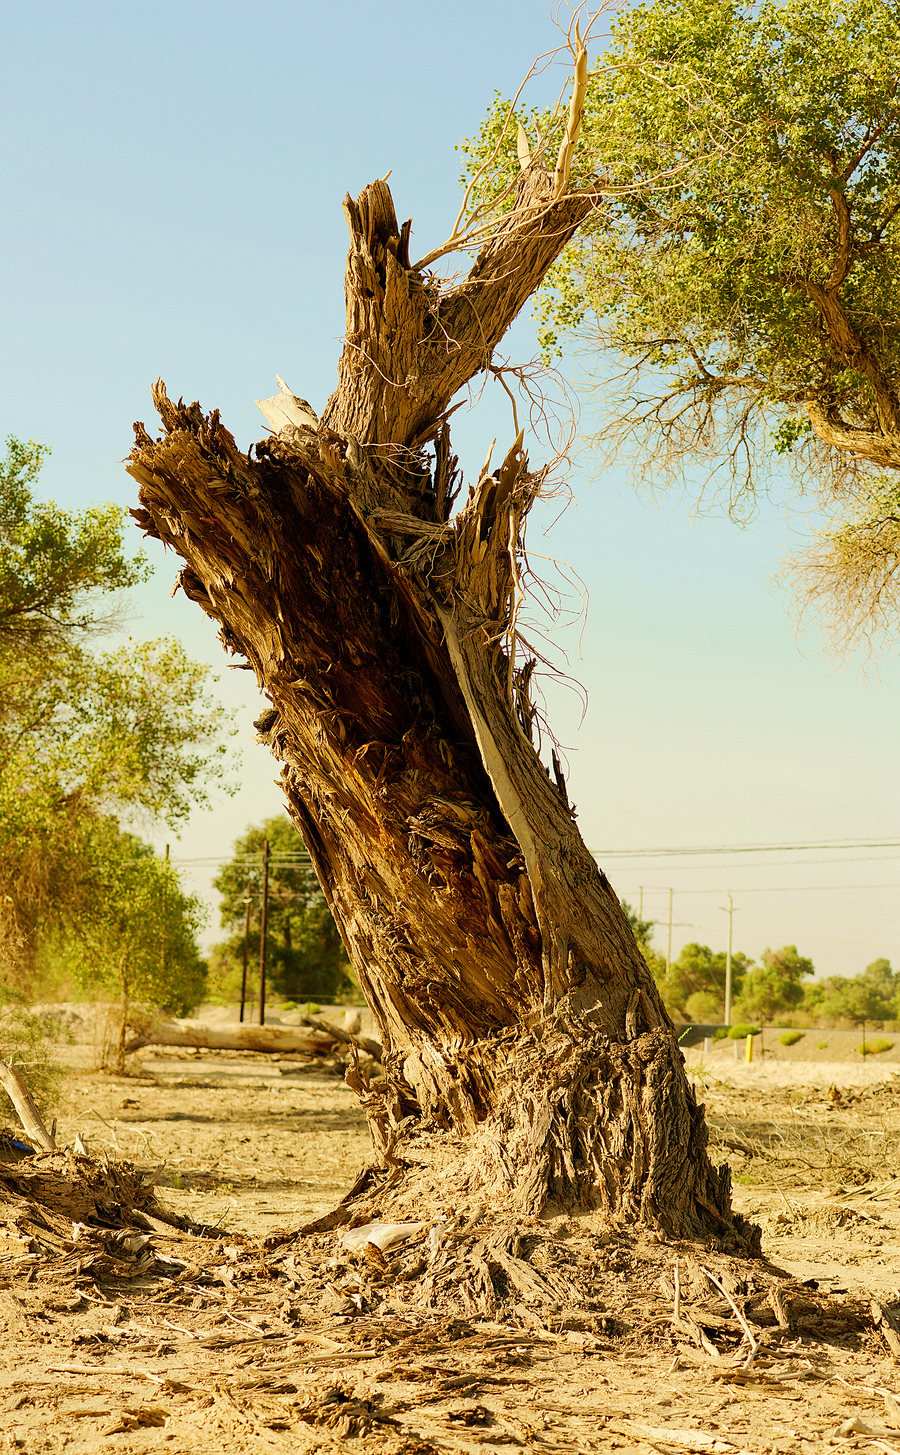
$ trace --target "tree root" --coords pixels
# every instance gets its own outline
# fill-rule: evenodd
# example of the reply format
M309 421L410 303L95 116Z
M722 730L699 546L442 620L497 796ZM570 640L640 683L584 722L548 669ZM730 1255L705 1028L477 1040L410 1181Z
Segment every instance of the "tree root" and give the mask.
M672 1035L661 1028L619 1043L596 1029L588 1018L559 1011L527 1033L509 1031L467 1046L449 1045L443 1055L431 1044L424 1055L407 1055L401 1067L388 1067L385 1078L371 1079L352 1065L346 1079L363 1104L383 1171L371 1173L368 1186L343 1204L355 1224L376 1217L419 1219L423 1208L449 1216L503 1207L530 1218L551 1209L602 1211L611 1227L628 1224L654 1229L668 1236L711 1241L723 1251L758 1256L760 1231L730 1209L730 1169L709 1162L705 1118L684 1075L682 1055Z
M712 1237L704 1247L643 1228L612 1227L601 1211L528 1216L476 1206L442 1217L426 1208L401 1242L381 1248L373 1241L344 1242L362 1200L380 1194L384 1203L401 1181L398 1170L360 1177L355 1205L344 1204L332 1231L278 1232L261 1241L200 1226L172 1234L176 1223L133 1166L56 1153L2 1172L7 1268L12 1280L49 1281L56 1290L85 1288L114 1299L126 1287L150 1290L162 1277L170 1293L183 1280L192 1297L198 1285L231 1289L234 1278L253 1281L254 1298L270 1298L283 1317L292 1297L349 1323L348 1338L355 1348L356 1323L428 1328L443 1322L457 1337L474 1329L493 1329L498 1337L534 1339L593 1352L612 1352L630 1347L669 1347L678 1360L734 1384L778 1380L787 1360L808 1357L810 1343L856 1344L878 1324L893 1328L899 1312L858 1298L826 1294L796 1281L762 1260L727 1255Z
M374 1311L488 1320L518 1328L554 1332L585 1348L609 1348L621 1340L671 1343L685 1361L721 1368L724 1377L747 1383L762 1377L801 1338L832 1340L871 1328L874 1320L865 1299L819 1293L762 1261L730 1257L712 1246L700 1251L696 1244L672 1243L654 1232L602 1228L597 1214L526 1219L484 1214L427 1223L398 1248L380 1249L371 1242L354 1251L344 1245L341 1232L304 1238L283 1246L278 1256L304 1265L304 1276L322 1284L351 1316Z

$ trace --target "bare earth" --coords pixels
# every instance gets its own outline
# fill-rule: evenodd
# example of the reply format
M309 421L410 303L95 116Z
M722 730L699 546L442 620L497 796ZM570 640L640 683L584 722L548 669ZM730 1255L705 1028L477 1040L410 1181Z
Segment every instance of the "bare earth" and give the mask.
M64 1091L57 1134L62 1145L81 1133L91 1152L131 1160L146 1170L163 1163L161 1200L171 1209L222 1231L207 1241L176 1233L159 1242L153 1270L92 1278L77 1268L51 1279L0 1225L0 1449L79 1452L365 1451L407 1455L492 1449L526 1452L636 1451L817 1452L839 1447L900 1453L900 1369L879 1332L841 1316L842 1307L900 1306L900 1076L891 1061L769 1056L749 1066L735 1062L731 1046L687 1059L707 1103L717 1155L733 1163L736 1206L763 1226L765 1255L796 1280L788 1327L747 1360L713 1313L693 1341L671 1326L675 1280L698 1266L692 1250L598 1231L590 1219L557 1219L556 1235L572 1266L587 1248L598 1268L591 1305L535 1314L527 1297L494 1318L422 1315L381 1275L366 1284L333 1232L308 1241L308 1252L275 1237L333 1208L369 1157L366 1123L337 1072L243 1053L143 1054L125 1079L90 1072L90 1047L70 1048L75 1070ZM832 1296L837 1315L810 1331L797 1290L810 1278ZM310 1258L325 1263L325 1274L312 1281Z

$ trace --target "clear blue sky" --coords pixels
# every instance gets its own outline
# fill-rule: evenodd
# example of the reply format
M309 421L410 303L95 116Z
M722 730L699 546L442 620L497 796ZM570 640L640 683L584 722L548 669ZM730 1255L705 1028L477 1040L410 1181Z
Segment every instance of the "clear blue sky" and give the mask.
M161 373L171 392L216 408L243 445L264 433L253 400L273 392L276 371L318 407L332 390L343 322L344 194L389 171L400 217L412 215L419 254L445 236L458 206L458 140L475 129L496 88L510 95L534 57L557 37L545 0L464 1L450 7L282 4L273 11L245 3L16 3L0 0L0 171L5 216L0 239L0 429L53 447L42 488L70 508L108 499L134 504L133 484L122 468L135 418L153 427L149 385ZM692 845L772 844L900 837L900 798L894 766L899 697L894 660L864 680L858 663L835 669L812 630L798 639L772 575L799 528L772 505L745 531L720 518L692 518L688 501L671 498L652 510L637 500L624 471L598 476L586 450L571 480L575 501L545 538L556 508L534 521L531 550L572 563L590 593L586 624L558 638L589 698L585 719L575 694L548 687L549 714L568 755L570 788L589 844L609 850ZM735 894L735 945L751 954L792 941L826 973L854 973L879 954L900 962L900 862L896 850L854 854L821 852L698 859L604 859L618 890L664 919L669 885L675 886L673 949L692 938L723 947L725 893ZM194 819L173 854L184 859L220 856L247 824L280 810L274 763L252 740L247 674L229 671L210 624L182 598L168 599L177 562L153 548L156 580L141 593L133 635L176 634L221 672L220 694L244 744L239 795ZM476 472L491 437L512 438L504 399L488 393L471 413L459 412L455 440L465 466ZM527 320L514 330L509 350L528 359L535 345ZM561 72L538 85L556 91Z

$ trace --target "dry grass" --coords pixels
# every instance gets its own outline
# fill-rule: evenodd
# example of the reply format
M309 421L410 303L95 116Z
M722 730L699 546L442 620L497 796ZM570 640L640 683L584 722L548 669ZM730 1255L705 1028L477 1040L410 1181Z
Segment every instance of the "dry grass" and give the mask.
M824 1192L843 1193L852 1188L871 1190L874 1184L885 1185L885 1174L900 1166L900 1092L887 1087L858 1092L833 1089L797 1100L797 1093L767 1099L766 1117L754 1116L741 1115L739 1106L713 1106L710 1116L711 1150L730 1161L737 1181L763 1188L818 1195ZM900 1188L900 1176L890 1176L887 1182ZM726 1103L726 1096L719 1093L713 1103Z

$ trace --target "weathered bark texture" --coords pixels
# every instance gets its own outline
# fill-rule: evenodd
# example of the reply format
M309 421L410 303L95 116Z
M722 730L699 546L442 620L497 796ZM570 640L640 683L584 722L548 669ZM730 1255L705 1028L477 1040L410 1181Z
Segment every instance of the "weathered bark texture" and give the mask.
M682 1234L733 1233L727 1178L707 1161L703 1115L687 1083L675 1035L614 893L580 838L561 777L552 780L531 744L530 665L516 654L523 524L543 478L530 471L520 435L497 468L486 466L455 513L459 480L445 416L454 393L491 362L492 350L592 204L587 194L552 199L547 175L531 165L522 174L517 203L461 283L446 285L412 270L387 185L377 181L345 207L351 238L346 280L348 329L336 390L319 421L287 393L267 407L280 432L243 453L213 413L171 402L160 383L154 394L165 432L154 442L140 424L129 468L140 486L139 524L185 558L179 585L220 625L225 648L246 658L273 705L264 737L279 760L290 814L302 834L384 1041L386 1079L357 1085L384 1160L395 1167L409 1155L423 1168L435 1146L455 1147L460 1183L534 1212L549 1200L596 1206Z

